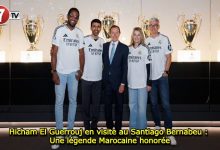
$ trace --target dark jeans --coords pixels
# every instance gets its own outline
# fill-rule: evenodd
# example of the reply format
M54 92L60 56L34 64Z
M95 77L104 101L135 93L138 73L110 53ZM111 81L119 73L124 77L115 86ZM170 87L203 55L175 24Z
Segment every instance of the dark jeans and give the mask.
M101 81L90 81L82 80L82 99L83 113L84 125L85 129L96 129L99 117L100 104L101 94ZM91 114L90 111L90 104L91 106ZM92 121L91 125L90 126L90 121Z
M155 126L161 126L160 121L160 113L158 103L158 92L160 95L161 101L164 113L164 127L167 128L172 128L172 115L171 111L170 106L169 88L168 77L164 77L162 76L161 78L152 81L151 99L151 101L152 113L155 124Z
M112 105L114 101L115 103L115 129L119 131L120 130L122 126L122 122L123 106L123 92L121 95L118 90L119 89L114 89L111 84L112 83L108 82L104 84L105 88L105 106L105 112L106 126L108 129L112 129L114 125L113 123L112 112Z

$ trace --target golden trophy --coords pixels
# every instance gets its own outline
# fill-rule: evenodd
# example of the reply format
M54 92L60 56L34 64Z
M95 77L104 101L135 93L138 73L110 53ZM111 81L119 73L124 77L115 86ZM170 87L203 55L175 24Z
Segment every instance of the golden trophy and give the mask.
M102 22L102 26L104 34L105 39L107 39L107 41L110 37L110 29L113 25L117 25L118 23L119 17L118 13L115 13L107 14L104 12L100 12L98 16L98 17L101 21Z
M36 45L38 43L40 35L41 35L43 28L43 18L39 16L33 17L35 16L24 16L24 18L22 20L23 27L24 33L26 37L30 44L30 48L27 50L32 51L37 50Z
M59 14L58 16L57 23L58 21L58 25L63 25L67 24L67 20L65 18L63 14Z
M141 27L143 32L145 36L145 38L149 37L150 36L149 25L149 20L147 19L143 16L139 16L138 19L139 26Z
M183 38L186 45L188 45L183 49L186 50L194 50L194 48L192 46L193 39L194 39L198 32L200 28L202 20L200 15L196 14L194 14L193 18L189 19L186 19L185 15L179 15L177 19L177 24L179 31Z

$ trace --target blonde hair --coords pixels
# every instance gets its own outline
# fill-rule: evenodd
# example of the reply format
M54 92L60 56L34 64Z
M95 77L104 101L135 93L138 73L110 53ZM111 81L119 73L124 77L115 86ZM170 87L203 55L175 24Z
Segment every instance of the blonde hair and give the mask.
M134 46L134 39L133 41L134 32L137 31L140 33L141 37L141 39L140 44L144 45L145 43L145 41L143 40L145 40L143 31L142 30L140 27L135 27L133 30L132 34L131 35L131 39L130 46Z

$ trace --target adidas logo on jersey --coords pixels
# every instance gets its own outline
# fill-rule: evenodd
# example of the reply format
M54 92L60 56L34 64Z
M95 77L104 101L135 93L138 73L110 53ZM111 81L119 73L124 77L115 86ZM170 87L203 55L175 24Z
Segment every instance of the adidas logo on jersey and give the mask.
M87 47L92 47L92 44L91 44Z
M63 38L64 37L68 37L67 34L64 34Z

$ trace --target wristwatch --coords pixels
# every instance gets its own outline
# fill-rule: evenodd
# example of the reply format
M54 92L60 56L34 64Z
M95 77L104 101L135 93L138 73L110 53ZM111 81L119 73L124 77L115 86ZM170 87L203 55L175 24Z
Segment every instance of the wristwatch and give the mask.
M52 69L51 72L51 74L58 72L57 71Z

